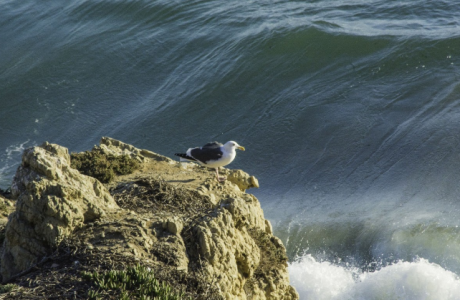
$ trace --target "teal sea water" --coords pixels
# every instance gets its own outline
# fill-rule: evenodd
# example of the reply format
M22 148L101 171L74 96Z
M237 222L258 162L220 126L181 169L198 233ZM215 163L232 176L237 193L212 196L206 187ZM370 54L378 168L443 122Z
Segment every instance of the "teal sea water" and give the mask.
M0 0L0 188L8 188L19 163L23 149L47 141L64 145L74 152L90 149L104 135L171 157L176 152L211 141L235 140L246 148L229 167L242 169L258 178L262 187L252 191L260 200L266 216L273 224L275 232L287 246L291 281L303 299L460 299L460 1L359 1L320 0L304 1L150 1L145 0L33 1Z

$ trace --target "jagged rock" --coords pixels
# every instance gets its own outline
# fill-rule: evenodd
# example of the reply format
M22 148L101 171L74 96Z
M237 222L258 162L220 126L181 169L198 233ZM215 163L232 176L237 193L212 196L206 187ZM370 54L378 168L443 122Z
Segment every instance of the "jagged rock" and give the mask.
M141 162L141 168L133 174L120 176L104 186L96 180L80 174L70 167L67 149L56 145L47 144L24 151L23 162L14 179L12 191L17 200L17 211L10 216L6 232L5 250L2 257L1 270L4 281L32 264L39 257L47 254L66 237L71 237L80 243L77 248L85 254L95 255L101 260L108 259L111 265L116 257L125 257L148 264L165 280L173 284L174 271L182 274L175 279L186 278L186 282L196 282L192 287L202 290L197 299L247 299L296 300L298 296L294 288L289 284L286 251L280 240L273 235L270 222L264 218L263 211L257 198L245 192L248 188L259 186L256 178L240 170L221 170L228 176L224 183L216 182L214 171L197 165L189 164L185 168L178 162L147 150L141 150L117 140L104 137L101 141L100 149L114 155L129 155ZM106 187L110 189L113 197L108 194ZM211 298L208 291L214 291Z
M264 219L263 212L257 199L252 195L241 192L223 201L221 208L216 209L215 213L195 228L199 241L198 255L206 260L203 267L210 279L216 283L225 299L298 299L298 295L294 288L289 285L285 249L280 240L272 235L271 230L267 230L268 221ZM270 256L279 252L273 250L277 248L285 255L274 260Z
M241 191L244 191L250 188L259 188L259 184L257 178L246 173L241 170L229 170L224 173L228 174L227 176L227 180L235 184L239 187Z
M184 257L189 257L187 271L204 274L208 284L217 286L220 294L226 300L241 299L280 299L293 300L298 299L298 295L294 288L289 284L286 251L280 240L274 236L270 222L264 218L264 214L259 202L255 196L245 193L248 188L259 187L257 179L241 170L233 170L223 169L222 173L227 175L227 180L224 184L216 181L212 172L205 181L195 180L205 168L193 164L175 163L167 159L162 159L163 168L157 163L153 163L151 169L161 173L161 178L167 182L174 183L177 188L197 191L202 200L197 199L193 201L201 202L210 201L216 208L208 212L202 220L196 223L184 222L185 219L194 219L193 213L188 211L183 214L168 217L161 222L161 227L166 233L168 243L162 244L159 238L157 248L164 249L166 244L173 250L168 258L168 263L176 266L183 265L185 261ZM135 153L141 153L120 142L116 140L116 144ZM100 142L106 144L115 145L108 137ZM157 228L157 236L161 237L165 235ZM186 178L189 173L192 178L191 182ZM184 255L179 254L183 244ZM147 166L144 171L150 170ZM192 237L188 236L192 232Z
M27 149L24 152L21 165L18 169L12 184L12 197L17 200L16 211L10 215L5 234L4 250L1 259L1 273L3 277L3 281L7 281L10 277L28 268L41 257L47 255L77 228L81 227L85 223L101 217L118 206L104 186L95 179L81 174L77 170L70 168L70 157L66 148L53 144L45 143L40 146Z
M98 147L108 154L119 155L128 155L136 159L141 162L147 162L150 158L158 161L175 162L167 157L158 154L148 150L143 149L139 149L131 145L127 144L115 139L108 137L102 137L99 146L94 147Z
M215 282L225 299L246 299L244 288L246 281L253 276L255 270L259 264L260 260L260 251L254 241L245 229L238 230L230 212L225 209L219 209L213 218L202 223L195 228L199 243L198 255L204 259L203 268L210 280Z

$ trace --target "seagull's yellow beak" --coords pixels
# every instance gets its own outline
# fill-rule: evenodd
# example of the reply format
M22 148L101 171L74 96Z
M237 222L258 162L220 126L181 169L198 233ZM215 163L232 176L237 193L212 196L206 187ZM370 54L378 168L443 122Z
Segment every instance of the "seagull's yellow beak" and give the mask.
M242 146L238 146L237 149L244 151L245 151L245 148Z

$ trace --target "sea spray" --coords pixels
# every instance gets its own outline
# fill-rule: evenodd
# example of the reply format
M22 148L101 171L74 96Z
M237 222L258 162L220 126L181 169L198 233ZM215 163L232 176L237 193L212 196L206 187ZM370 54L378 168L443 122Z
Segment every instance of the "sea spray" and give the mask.
M326 261L317 261L310 255L306 255L289 264L289 272L292 284L298 291L301 299L328 300L342 300L346 299L361 300L394 299L417 300L456 300L460 298L460 280L457 275L425 259L421 258L413 262L401 261L385 266L374 272L361 272L356 268L345 267Z
M10 184L15 171L21 160L20 158L25 148L27 148L27 145L30 145L29 140L21 143L11 145L6 148L4 152L0 154L0 188L8 188Z
M458 276L436 264L432 263L425 259L419 259L414 262L403 262L401 261L383 268L378 271L371 273L364 273L359 276L359 281L353 287L345 299L394 299L419 300L440 299L450 300L459 299L460 295L460 281Z
M348 269L331 263L327 261L320 262L315 260L311 255L307 254L302 257L298 260L289 264L289 272L291 284L295 287L298 292L301 299L329 300L334 299L339 299L354 285L353 274L356 270L352 269Z

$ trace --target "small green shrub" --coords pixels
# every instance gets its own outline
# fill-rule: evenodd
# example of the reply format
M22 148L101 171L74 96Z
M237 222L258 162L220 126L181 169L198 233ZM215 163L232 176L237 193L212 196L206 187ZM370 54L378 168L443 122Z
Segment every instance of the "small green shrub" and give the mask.
M0 285L0 294L8 293L9 292L18 287L17 285L13 284L7 284L3 285Z
M71 166L80 171L80 173L93 177L104 183L108 183L114 179L115 175L123 175L132 173L139 168L139 162L126 155L115 156L115 155L105 153L100 149L96 148L91 151L87 151L80 153L71 153Z
M124 270L114 270L101 273L95 272L83 272L82 275L86 280L92 281L99 290L119 290L121 293L120 299L125 300L132 299L134 296L137 299L150 300L179 300L184 299L184 294L174 292L170 286L165 283L160 283L154 276L153 272L143 266L138 265ZM101 296L99 292L91 289L88 293L88 299L97 299Z

